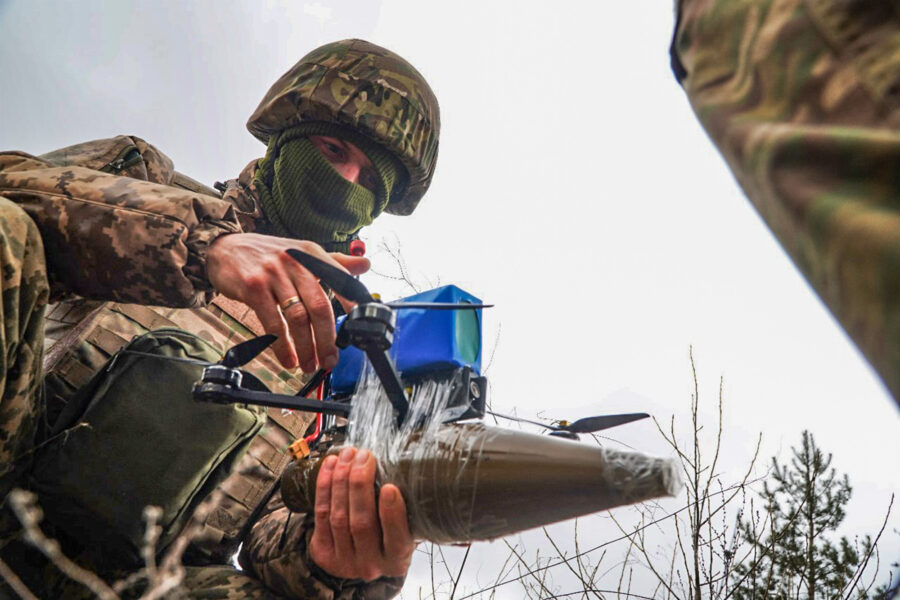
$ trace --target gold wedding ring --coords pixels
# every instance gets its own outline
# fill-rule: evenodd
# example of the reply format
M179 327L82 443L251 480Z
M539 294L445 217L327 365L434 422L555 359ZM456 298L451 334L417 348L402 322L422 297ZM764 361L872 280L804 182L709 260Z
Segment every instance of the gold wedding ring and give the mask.
M286 300L281 303L280 306L283 312L292 306L298 304L302 302L301 298L298 296L292 296Z

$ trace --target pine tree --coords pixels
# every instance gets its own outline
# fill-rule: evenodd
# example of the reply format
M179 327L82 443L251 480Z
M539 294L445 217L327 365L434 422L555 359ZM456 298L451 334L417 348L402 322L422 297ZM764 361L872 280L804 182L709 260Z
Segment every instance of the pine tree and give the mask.
M865 598L865 592L854 583L858 569L870 552L871 540L868 535L856 545L843 536L835 544L826 536L838 528L845 516L845 507L851 496L851 487L846 475L839 477L831 466L832 454L825 455L816 445L812 435L804 430L800 448L793 447L790 464L781 465L774 457L770 481L765 483L762 495L765 510L742 521L740 528L741 536L754 548L749 561L735 566L732 574L735 599L740 600L825 600L848 597Z

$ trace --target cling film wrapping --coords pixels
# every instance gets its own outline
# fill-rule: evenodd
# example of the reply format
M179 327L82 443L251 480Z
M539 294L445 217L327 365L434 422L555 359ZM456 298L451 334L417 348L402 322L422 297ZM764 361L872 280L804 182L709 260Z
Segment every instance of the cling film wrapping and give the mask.
M677 493L681 484L673 461L564 439L476 423L444 424L440 416L448 395L446 386L428 382L414 390L408 420L397 428L390 405L377 383L370 376L355 397L347 444L371 450L379 462L378 484L393 483L400 488L406 503L411 531L415 538L440 543L457 543L493 539L540 526L616 507ZM316 480L321 459L296 462L288 468L282 480L282 494L288 508L308 513L314 505Z

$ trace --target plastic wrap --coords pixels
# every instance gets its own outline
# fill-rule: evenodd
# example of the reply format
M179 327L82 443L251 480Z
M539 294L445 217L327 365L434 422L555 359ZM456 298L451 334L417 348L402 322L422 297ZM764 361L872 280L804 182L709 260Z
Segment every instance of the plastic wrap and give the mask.
M398 485L406 502L412 535L438 544L486 540L623 505L677 493L682 485L673 461L555 437L473 423L444 425L439 416L447 395L445 387L430 382L413 390L410 415L398 432L390 407L377 382L369 378L355 397L347 444L371 450L379 462L378 484L389 482ZM291 464L282 481L282 494L289 509L308 512L313 507L318 459Z

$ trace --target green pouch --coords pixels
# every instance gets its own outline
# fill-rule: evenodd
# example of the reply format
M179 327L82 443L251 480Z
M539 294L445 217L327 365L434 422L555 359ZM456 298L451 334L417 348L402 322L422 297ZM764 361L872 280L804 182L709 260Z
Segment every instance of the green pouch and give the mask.
M82 543L109 568L140 567L145 528L143 508L151 504L162 508L162 533L156 552L160 552L178 536L197 506L229 474L265 421L264 409L239 405L220 405L195 402L191 396L192 384L201 377L203 365L170 359L186 358L215 363L221 354L202 338L179 329L159 329L135 338L119 352L71 399L36 455L31 484L49 521Z

